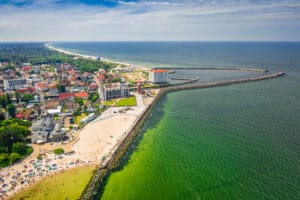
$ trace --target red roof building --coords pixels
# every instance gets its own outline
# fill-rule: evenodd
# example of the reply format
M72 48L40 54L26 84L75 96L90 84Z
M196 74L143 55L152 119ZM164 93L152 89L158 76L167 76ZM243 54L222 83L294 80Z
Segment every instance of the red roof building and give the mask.
M17 90L19 94L20 92L20 94L27 93L34 93L35 91L36 90L32 87L28 87L26 88L22 88Z
M30 66L24 66L20 68L20 71L27 72L31 71L32 69L32 67Z
M40 82L39 82L37 83L36 84L36 88L41 91L46 91L47 89L46 85L44 83Z
M168 82L168 74L167 70L161 69L154 69L150 71L149 76L149 80L151 83L158 84L164 84Z
M63 100L67 99L72 98L74 97L74 93L60 93L59 96L59 100Z
M98 88L97 84L93 83L92 83L88 85L88 89L92 91L96 91Z
M16 113L16 118L20 119L24 119L25 117L26 116L22 113L18 113L17 115Z
M75 97L77 98L88 99L88 95L89 96L87 92L77 92L79 93L75 93Z
M153 72L156 73L162 73L167 72L167 70L159 69L150 70Z

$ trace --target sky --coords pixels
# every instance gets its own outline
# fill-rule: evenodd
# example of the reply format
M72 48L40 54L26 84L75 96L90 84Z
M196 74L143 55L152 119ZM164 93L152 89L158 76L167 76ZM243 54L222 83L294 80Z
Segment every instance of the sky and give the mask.
M54 0L0 0L0 42L11 41L300 41L300 0L159 0Z

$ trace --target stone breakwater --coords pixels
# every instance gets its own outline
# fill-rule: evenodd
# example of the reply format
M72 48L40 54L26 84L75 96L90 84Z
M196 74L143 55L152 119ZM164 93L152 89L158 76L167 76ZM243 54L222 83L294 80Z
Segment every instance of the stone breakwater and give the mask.
M176 70L232 70L245 71L262 72L268 72L268 70L256 68L244 68L228 67L191 67L183 68L177 67L173 67L171 68L158 68L160 69L171 70L169 69ZM171 73L175 72L173 71L169 72ZM154 69L156 69L155 67Z
M135 140L141 129L144 123L147 119L151 112L159 101L162 96L169 92L181 90L194 89L214 87L227 85L241 83L251 82L269 79L282 76L286 73L283 72L279 72L277 73L269 74L256 77L252 78L248 78L233 80L224 81L208 83L204 84L198 84L190 85L188 84L172 86L162 88L153 101L148 107L145 111L143 115L138 119L131 130L126 137L121 143L117 150L114 153L109 161L104 165L100 166L95 170L93 178L92 178L81 196L81 199L86 200L95 199L99 195L99 191L103 191L103 186L108 175L115 169L119 166L121 159L132 145L133 141ZM233 68L236 70L248 70L243 68ZM263 71L258 72L265 72L265 70L261 70ZM255 69L256 71L260 69Z

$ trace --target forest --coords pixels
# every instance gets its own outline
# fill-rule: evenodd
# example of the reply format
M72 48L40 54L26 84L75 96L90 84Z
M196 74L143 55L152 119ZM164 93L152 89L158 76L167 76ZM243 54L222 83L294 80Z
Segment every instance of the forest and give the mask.
M108 70L111 68L116 67L116 64L102 61L85 59L81 58L74 59L74 56L62 53L52 50L48 49L43 43L0 43L0 62L6 61L10 63L9 67L19 66L23 63L31 63L32 65L41 64L49 64L68 63L79 68L83 72L93 72L102 69Z

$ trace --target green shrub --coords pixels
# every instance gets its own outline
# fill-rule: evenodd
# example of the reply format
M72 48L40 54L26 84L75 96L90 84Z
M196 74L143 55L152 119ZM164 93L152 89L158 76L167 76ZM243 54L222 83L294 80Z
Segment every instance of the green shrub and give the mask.
M60 148L58 148L54 150L54 154L59 155L64 153L64 149Z

